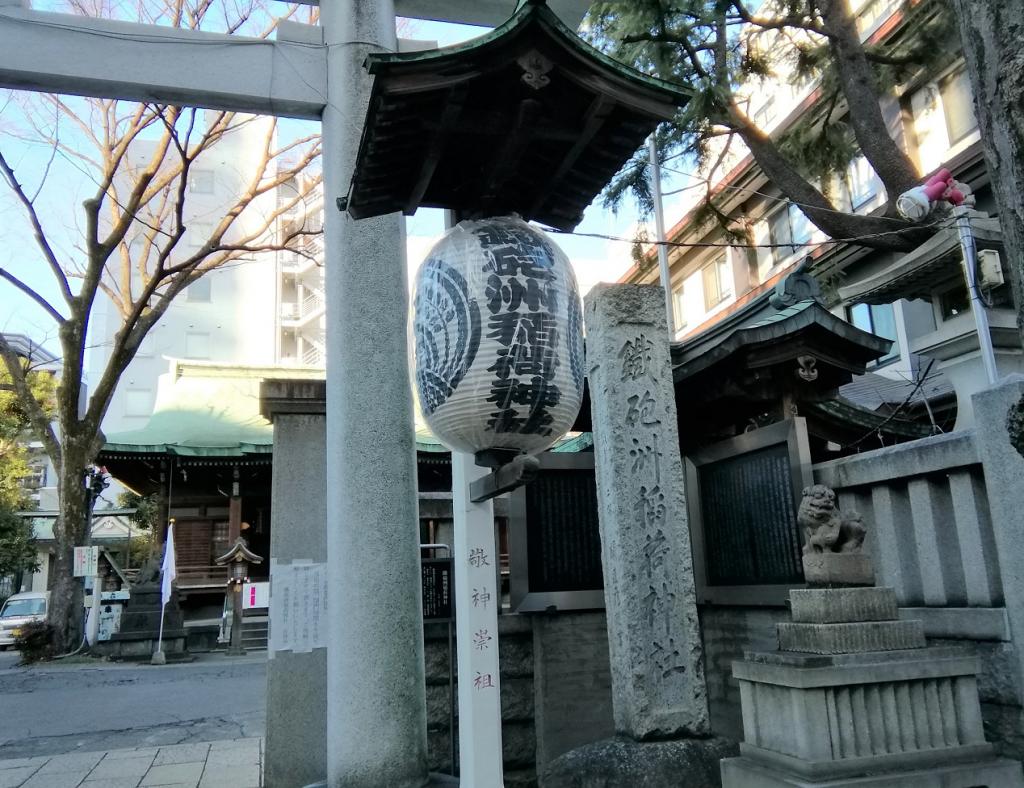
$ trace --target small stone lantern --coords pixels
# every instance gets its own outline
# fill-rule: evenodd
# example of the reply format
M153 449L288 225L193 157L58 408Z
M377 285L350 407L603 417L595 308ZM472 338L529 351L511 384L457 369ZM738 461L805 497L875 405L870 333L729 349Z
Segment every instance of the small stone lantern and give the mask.
M243 538L239 536L230 550L224 555L216 559L216 565L229 567L229 578L227 582L232 599L232 606L233 612L230 645L226 655L233 656L238 656L246 654L242 642L242 605L241 594L243 583L248 581L249 564L262 564L263 558L249 550Z

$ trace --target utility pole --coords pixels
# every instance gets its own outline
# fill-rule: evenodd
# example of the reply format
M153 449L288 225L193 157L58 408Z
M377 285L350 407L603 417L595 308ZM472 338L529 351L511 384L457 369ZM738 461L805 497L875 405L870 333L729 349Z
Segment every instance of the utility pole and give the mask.
M661 186L661 169L657 151L656 135L652 134L648 142L651 171L651 179L652 197L654 208L657 248L659 263L660 279L664 292L670 342L675 339L676 327L672 289L671 285Z
M946 202L953 206L953 213L960 243L966 284L979 343L979 349L989 385L995 384L999 380L985 303L981 296L977 278L977 254L975 240L969 214L969 206L974 204L974 198L965 185L955 182L949 169L943 168L921 185L908 190L897 198L897 211L911 221L920 221L928 216L938 202Z

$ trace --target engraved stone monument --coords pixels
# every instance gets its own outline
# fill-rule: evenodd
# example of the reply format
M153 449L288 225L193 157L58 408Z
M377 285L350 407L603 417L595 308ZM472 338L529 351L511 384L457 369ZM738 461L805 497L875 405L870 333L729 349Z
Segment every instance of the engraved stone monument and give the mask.
M809 588L790 591L792 622L777 624L779 650L766 653L748 653L732 667L740 686L744 728L741 757L722 761L723 788L824 788L912 786L916 788L1021 788L1024 784L1020 763L995 757L993 747L985 741L977 685L979 660L969 648L927 647L920 621L900 620L893 588L864 587L874 581L869 557L863 547L865 528L858 514L837 509L834 491L819 484L805 489L797 517L805 532L804 566Z
M733 743L711 737L700 628L698 620L663 288L646 285L597 285L586 298L587 357L594 435L598 506L611 670L614 720L618 739L583 746L551 762L540 783L545 786L679 786L682 774L689 775L687 786L717 785L717 760L734 751Z

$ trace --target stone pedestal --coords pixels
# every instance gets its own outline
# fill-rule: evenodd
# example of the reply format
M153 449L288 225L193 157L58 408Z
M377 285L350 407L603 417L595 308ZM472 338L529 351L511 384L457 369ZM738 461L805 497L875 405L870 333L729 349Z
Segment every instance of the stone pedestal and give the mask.
M823 787L1024 788L1020 763L995 757L992 745L985 742L977 685L979 659L968 649L926 647L920 621L899 621L894 590L887 588L805 589L791 592L792 623L778 624L779 651L747 654L744 660L733 664L733 674L740 684L744 729L741 757L722 761L722 779L724 788Z
M822 586L852 586L871 585L874 581L874 574L870 555L861 552L851 553L837 553L827 552L805 554L802 559L805 578L808 584Z
M112 635L110 640L97 642L92 649L94 653L114 659L149 661L157 646L159 634L161 613L161 586L157 583L146 583L133 587L121 621L120 631ZM176 594L172 594L165 611L162 649L168 661L184 661L189 659L182 613Z

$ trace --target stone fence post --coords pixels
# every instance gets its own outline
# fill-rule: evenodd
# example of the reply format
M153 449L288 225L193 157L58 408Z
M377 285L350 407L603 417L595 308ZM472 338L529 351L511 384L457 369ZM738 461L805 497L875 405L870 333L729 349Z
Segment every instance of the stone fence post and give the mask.
M1024 715L1019 708L1024 701L1024 578L1024 475L1024 459L1010 442L1009 421L1014 414L1019 419L1024 418L1024 375L1014 374L1005 378L990 388L977 393L972 398L975 417L975 433L978 454L983 468L1005 608L1009 622L1012 653L1013 685L1016 696L1016 715L1002 727L1016 738L1015 758L1024 752L1024 734L1021 727Z

